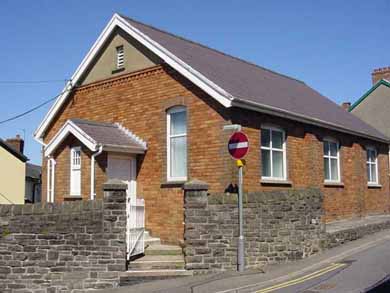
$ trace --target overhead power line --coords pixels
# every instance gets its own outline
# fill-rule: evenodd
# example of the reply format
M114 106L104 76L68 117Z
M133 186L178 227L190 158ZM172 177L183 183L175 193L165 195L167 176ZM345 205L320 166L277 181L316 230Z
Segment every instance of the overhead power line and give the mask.
M17 119L29 114L37 110L47 104L53 101L66 92L70 90L66 90L51 98L36 106L22 113L18 114L14 116L1 121L0 120L0 125Z
M44 84L51 83L66 82L70 80L66 79L55 79L53 80L0 80L0 84L18 84L22 85L27 84Z

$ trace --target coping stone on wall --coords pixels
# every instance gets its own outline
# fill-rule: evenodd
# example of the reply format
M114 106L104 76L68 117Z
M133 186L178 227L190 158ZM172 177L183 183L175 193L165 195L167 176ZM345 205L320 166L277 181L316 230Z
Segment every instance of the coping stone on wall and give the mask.
M209 187L207 183L197 179L193 179L193 180L186 182L183 186L183 190L188 191L199 191L208 190Z

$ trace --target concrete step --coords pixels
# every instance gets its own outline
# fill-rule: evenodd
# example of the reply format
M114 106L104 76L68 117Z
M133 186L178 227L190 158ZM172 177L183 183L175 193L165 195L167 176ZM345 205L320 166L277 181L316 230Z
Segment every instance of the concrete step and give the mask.
M149 232L150 231L145 230L144 233L144 241L145 247L152 245L157 245L161 244L161 242L160 238L154 237L151 236Z
M154 270L169 270L174 269L172 270L184 269L185 265L184 258L182 255L147 255L134 261L130 261L129 266L130 269Z
M135 276L140 277L169 277L188 276L192 276L192 272L183 269L171 270L150 270L134 269L130 269L120 275L122 276L121 277Z
M180 246L170 245L155 244L148 246L145 250L145 255L181 255L183 254L182 249Z
M192 276L192 272L184 270L140 270L133 269L123 272L120 277L120 286L128 286L157 280L172 279L182 277Z

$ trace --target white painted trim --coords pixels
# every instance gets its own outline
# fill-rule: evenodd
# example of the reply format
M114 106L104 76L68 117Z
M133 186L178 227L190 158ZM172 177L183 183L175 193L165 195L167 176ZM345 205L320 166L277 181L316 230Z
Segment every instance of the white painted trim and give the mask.
M147 143L139 137L129 130L119 123L115 123L116 126L128 136L143 147L145 151L147 148Z
M50 156L53 152L63 141L70 133L72 134L89 149L92 151L97 151L97 142L89 136L83 131L74 123L70 120L68 120L52 139L47 145L45 148L45 156Z
M80 146L75 146L70 149L70 178L69 182L70 190L70 196L74 196L78 197L81 195L82 171L81 173L82 168L81 163L82 165L82 158L81 160L82 154L82 150ZM73 185L75 177L74 174L75 174L74 163L74 153L76 152L80 152L80 162L78 170L77 168L79 178L78 180L79 184L77 192L76 193L73 189Z
M53 159L55 158L49 158L49 163L51 167L50 168L50 173L47 174L50 174L50 187L49 200L50 203L54 203L55 187L55 171L56 161Z
M196 85L213 97L225 107L230 107L233 96L183 61L156 42L131 25L123 18L119 14L114 14L76 70L71 79L64 88L64 93L60 95L48 112L34 133L34 137L41 143L45 131L52 120L69 95L74 85L78 83L81 78L98 53L115 29L117 27L122 29L158 56L177 71Z
M186 127L186 133L175 136L171 136L170 132L171 120L171 113L185 112L187 116L187 108L184 106L175 106L171 108L166 112L166 135L167 157L166 165L167 175L167 180L168 182L172 182L187 181L188 172L188 165L187 166L186 174L187 176L183 177L173 177L169 174L171 174L171 157L170 153L171 149L171 144L170 142L172 137L174 137L185 136L187 140L187 124ZM186 153L187 165L188 163L188 145L187 146Z
M389 142L388 140L382 139L366 134L351 130L339 125L319 119L300 114L264 104L251 101L235 98L232 102L232 107L237 107L271 115L284 118L289 119L311 125L313 125L328 129L335 130L335 131L354 135L376 141L382 142L388 144Z
M331 159L337 159L337 168L338 178L337 180L327 179L324 178L324 182L327 183L341 183L341 173L340 154L340 145L339 141L331 137L327 137L323 138L323 150L324 148L325 143L335 143L337 148L337 155L335 156L330 155L330 145L329 148L329 154L323 154L323 158L325 158L329 160L329 170L330 178L332 177L331 170ZM325 164L324 166L324 171L325 169Z
M261 130L265 129L270 131L270 146L268 147L262 145L261 142L261 134L260 137L260 153L262 149L270 151L271 171L271 176L263 176L263 173L261 177L263 180L282 181L286 181L288 177L287 170L287 159L286 138L286 132L281 128L276 126L272 126L267 124L263 124L262 126L261 124ZM273 167L272 152L274 151L283 152L283 177L274 177L273 174ZM282 132L283 140L282 149L274 148L272 145L272 131L278 132ZM263 162L260 163L263 164ZM261 157L261 152L260 155Z
M367 177L368 185L372 185L379 184L379 176L378 159L378 153L376 148L372 146L367 146L366 149L366 157L367 155L366 162L366 168L370 166L367 165L375 165L376 177L376 181L370 181L369 177L368 179ZM368 151L373 151L375 154L375 162L369 162L368 159ZM369 173L371 174L371 169L368 169Z
M95 158L100 155L103 151L103 146L100 145L98 151L91 156L91 163L90 188L90 199L93 200L96 198L95 187Z
M51 179L51 159L52 158L48 157L47 162L47 185L46 196L46 200L49 204L51 201L51 184L50 185Z

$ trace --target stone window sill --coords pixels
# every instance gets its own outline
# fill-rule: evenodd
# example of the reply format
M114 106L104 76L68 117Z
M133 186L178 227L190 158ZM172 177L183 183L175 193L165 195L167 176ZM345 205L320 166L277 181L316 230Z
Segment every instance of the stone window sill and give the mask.
M344 187L344 183L342 182L324 182L324 186L327 187L342 187L342 188Z
M379 188L377 189L382 188L382 185L381 184L369 183L368 183L367 187L370 188L374 188L372 189L377 188Z
M263 185L276 185L291 186L292 184L292 182L288 180L279 180L265 179L261 179L260 182Z
M69 195L64 197L64 201L69 201L82 200L82 196L80 195L75 196L77 195Z
M161 188L182 188L183 186L187 181L167 181L161 184Z

